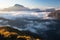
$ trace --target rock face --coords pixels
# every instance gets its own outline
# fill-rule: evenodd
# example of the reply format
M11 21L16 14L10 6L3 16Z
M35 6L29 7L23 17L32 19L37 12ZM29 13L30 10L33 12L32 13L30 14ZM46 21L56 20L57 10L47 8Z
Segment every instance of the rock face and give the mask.
M58 19L60 19L60 10L58 10L56 11L51 13L47 16L52 17Z
M9 27L5 26L7 27L0 27L0 39L5 40L35 40L39 39L40 40L38 37L38 35L28 31L20 31L16 29Z

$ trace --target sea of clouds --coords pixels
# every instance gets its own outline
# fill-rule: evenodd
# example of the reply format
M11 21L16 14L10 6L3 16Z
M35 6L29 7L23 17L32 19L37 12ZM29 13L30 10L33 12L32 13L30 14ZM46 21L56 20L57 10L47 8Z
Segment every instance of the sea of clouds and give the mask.
M48 14L51 12L0 12L0 18L5 18L5 20L1 19L3 20L0 20L0 25L3 25L1 24L6 25L7 25L11 26L16 29L24 31L22 30L28 30L35 33L38 33L40 32L40 30L43 31L49 30L50 29L46 26L54 23L56 22L52 21L43 21L41 20L49 19ZM10 21L9 22L9 20L10 20ZM39 31L39 32L38 32L38 31Z

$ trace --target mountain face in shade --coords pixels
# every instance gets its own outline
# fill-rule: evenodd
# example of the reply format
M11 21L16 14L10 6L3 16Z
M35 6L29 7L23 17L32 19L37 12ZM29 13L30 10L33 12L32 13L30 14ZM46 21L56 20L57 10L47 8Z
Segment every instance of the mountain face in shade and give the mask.
M13 5L16 6L24 7L24 6L17 4Z
M56 19L60 19L60 10L55 10L57 11L52 12L47 16L52 17Z
M34 33L27 31L20 31L16 29L10 27L4 26L6 27L0 27L0 39L5 40L35 40L39 39L40 40L38 35Z
M30 11L30 9L21 5L17 4L14 5L14 6L7 8L6 8L1 11Z

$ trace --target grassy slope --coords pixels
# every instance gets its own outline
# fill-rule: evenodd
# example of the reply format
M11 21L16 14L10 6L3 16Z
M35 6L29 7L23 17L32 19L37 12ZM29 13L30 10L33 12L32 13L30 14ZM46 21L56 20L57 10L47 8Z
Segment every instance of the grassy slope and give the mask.
M16 29L9 27L0 27L0 39L5 40L5 39L8 40L20 40L22 38L29 39L27 38L32 39L33 39L33 40L38 38L40 37L36 34L28 31L20 31Z

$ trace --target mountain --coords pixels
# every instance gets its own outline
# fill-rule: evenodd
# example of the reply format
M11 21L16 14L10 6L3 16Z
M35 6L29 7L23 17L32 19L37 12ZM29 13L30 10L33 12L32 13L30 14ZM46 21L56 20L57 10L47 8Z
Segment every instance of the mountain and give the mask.
M39 12L43 11L38 8L34 8L36 9L31 9L31 11Z
M47 16L52 17L56 19L60 19L60 10L55 10L57 11L52 12Z
M55 10L55 8L49 8L51 9L46 9L43 11L48 12L54 12Z
M14 6L7 8L6 8L2 10L0 10L1 11L29 11L40 12L40 9L38 8L32 9L25 7L24 6L19 4L15 4Z
M38 8L31 9L27 7L23 7L25 6L19 4L15 4L14 6L7 8L2 9L4 10L0 10L1 11L29 11L40 12L54 12L55 10L55 8L45 9L46 10L41 10Z
M16 29L6 26L4 27L0 27L0 39L5 40L35 40L39 39L40 40L38 35L29 31L20 31Z
M43 10L38 9L40 8L35 8L31 9L22 5L18 4L16 4L8 8L5 8L1 10L0 11L29 11L40 12L54 12L55 10L55 8L51 8Z
M30 11L30 9L21 5L17 4L14 5L14 6L7 8L6 8L1 11Z

